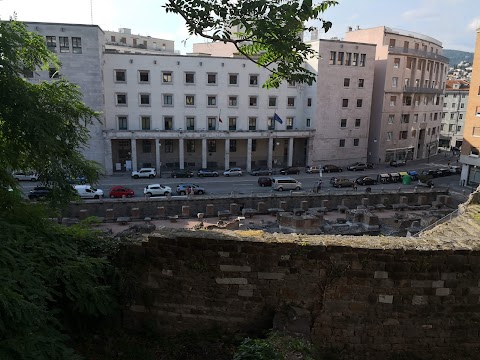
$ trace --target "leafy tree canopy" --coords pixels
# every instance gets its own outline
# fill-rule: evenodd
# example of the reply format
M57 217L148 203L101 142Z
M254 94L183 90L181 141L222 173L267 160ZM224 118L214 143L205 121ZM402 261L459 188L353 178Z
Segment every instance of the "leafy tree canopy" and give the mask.
M302 41L302 32L314 31L315 27L306 25L313 20L320 20L321 28L326 32L331 28L332 23L320 17L329 7L336 5L337 1L325 1L315 4L310 0L297 1L289 0L238 0L234 1L222 0L168 0L164 6L167 12L178 14L184 18L190 35L199 35L210 40L233 44L239 52L260 66L270 70L270 77L263 86L267 88L278 88L283 80L292 82L312 84L315 80L315 74L304 68L304 62L308 59L317 55L316 51Z

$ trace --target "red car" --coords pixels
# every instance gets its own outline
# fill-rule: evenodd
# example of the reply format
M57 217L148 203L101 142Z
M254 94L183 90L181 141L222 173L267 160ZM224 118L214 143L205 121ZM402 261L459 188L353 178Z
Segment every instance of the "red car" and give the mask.
M123 186L115 186L111 188L109 195L110 198L117 198L134 197L135 195L133 190L125 187Z

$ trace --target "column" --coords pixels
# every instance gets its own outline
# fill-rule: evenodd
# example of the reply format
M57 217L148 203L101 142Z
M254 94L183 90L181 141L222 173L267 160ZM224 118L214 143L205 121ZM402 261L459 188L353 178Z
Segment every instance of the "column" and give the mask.
M208 139L204 138L202 140L202 168L206 168L207 166L207 140Z
M134 171L138 170L137 161L137 155L136 140L137 139L133 138L131 140L131 154L132 166L132 170Z
M184 169L184 138L179 138L179 167L180 169Z
M306 155L306 165L313 165L314 158L315 158L313 154L313 138L310 137L306 139L306 146L307 150ZM318 158L320 157L318 156L317 156Z
M108 175L112 175L113 173L113 165L112 148L112 144L111 142L112 140L108 138L104 138L105 156L105 174Z
M157 138L155 139L156 163L157 174L161 174L161 155L160 157L161 148L160 139Z
M252 140L253 139L249 138L247 140L247 153L246 168L246 172L251 172L251 164L252 146Z
M291 167L293 162L293 150L294 138L289 138L288 151L288 166Z
M229 153L230 155L230 139L228 138L226 139L225 140L225 156L224 165L225 169L229 169L230 167L230 158Z
M273 149L273 138L271 137L269 137L268 142L268 152L267 167L271 169L274 167L272 167Z

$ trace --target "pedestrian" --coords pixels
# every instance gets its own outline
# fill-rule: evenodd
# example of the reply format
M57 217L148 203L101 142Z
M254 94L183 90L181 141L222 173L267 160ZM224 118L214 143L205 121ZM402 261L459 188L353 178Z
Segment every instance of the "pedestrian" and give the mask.
M357 190L357 183L355 182L353 182L353 186L352 184L353 190Z
M186 190L186 194L189 195L191 194L191 187L189 186L187 186Z
M317 183L317 193L321 191L322 181L323 180L319 180Z

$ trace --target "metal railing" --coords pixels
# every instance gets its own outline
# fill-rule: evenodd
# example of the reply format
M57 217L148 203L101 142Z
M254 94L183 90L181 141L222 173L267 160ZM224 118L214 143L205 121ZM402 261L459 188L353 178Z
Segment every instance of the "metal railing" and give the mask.
M449 58L446 57L438 54L421 50L417 50L409 48L399 47L389 47L389 53L398 54L407 54L419 57L431 59L436 60L447 63L449 63Z
M429 225L417 233L411 236L414 237L419 237L424 233L429 230L430 230L439 225L445 222L450 221L455 217L456 217L462 214L464 212L461 212L458 208L450 213L441 218L435 222Z

